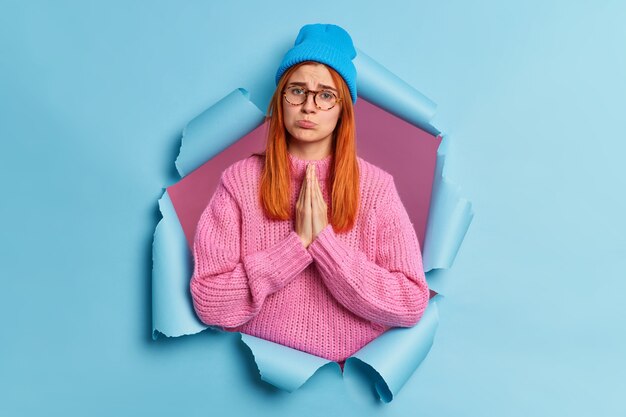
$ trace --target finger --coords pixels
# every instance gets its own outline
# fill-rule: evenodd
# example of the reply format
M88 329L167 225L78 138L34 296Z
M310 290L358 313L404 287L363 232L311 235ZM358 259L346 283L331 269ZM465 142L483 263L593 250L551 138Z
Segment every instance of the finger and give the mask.
M316 175L316 179L315 181L317 190L320 197L322 196L321 187L319 180L319 179Z
M321 189L320 182L319 184L319 179L316 175L315 180L315 191L316 195L320 202L323 202L323 195Z
M312 174L312 197L314 200L314 204L316 204L319 197L319 186L318 179L317 177L315 168L314 167Z
M327 206L326 201L325 201L320 187L318 185L317 192L317 200L319 208L320 214L321 215L323 219L327 219L328 214L327 211Z
M316 169L317 168L313 167L311 175L313 190L317 187L318 181Z
M303 198L305 197L307 188L307 181L309 177L310 167L310 165L307 165L305 172L304 178L301 185L301 191Z
M306 177L305 179L302 183L299 191L298 202L302 202L304 199L306 188Z
M311 168L307 167L306 181L305 202L306 207L311 207L311 193L312 195L311 188L310 169Z

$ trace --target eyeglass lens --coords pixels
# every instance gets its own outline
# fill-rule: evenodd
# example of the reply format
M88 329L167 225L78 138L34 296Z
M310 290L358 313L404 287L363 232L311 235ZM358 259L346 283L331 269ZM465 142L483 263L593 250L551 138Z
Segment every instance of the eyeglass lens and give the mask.
M337 98L333 92L326 90L322 90L317 92L308 90L301 87L294 86L286 88L285 97L290 104L299 105L304 103L307 99L309 94L314 94L314 100L316 105L320 108L326 110L332 108L336 103Z

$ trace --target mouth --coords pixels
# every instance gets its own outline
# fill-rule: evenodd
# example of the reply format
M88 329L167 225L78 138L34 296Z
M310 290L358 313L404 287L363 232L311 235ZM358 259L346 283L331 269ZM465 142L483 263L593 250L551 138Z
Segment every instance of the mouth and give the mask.
M315 127L317 124L313 122L306 120L297 120L296 123L297 126L301 128L307 129L311 129Z

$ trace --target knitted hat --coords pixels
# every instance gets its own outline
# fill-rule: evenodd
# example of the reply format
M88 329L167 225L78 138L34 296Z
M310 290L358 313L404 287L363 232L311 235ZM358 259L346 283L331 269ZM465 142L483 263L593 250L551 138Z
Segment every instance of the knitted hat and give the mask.
M356 85L356 69L352 61L357 55L350 35L342 28L336 25L328 24L308 24L301 28L292 48L285 55L276 73L276 85L287 69L296 64L306 61L316 61L330 66L341 75L349 88L353 103L356 103L357 96Z

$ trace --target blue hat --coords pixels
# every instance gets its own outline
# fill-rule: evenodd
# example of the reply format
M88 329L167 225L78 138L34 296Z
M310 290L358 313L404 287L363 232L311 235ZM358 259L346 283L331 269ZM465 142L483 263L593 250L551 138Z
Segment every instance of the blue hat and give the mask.
M357 96L356 83L356 69L352 61L357 55L350 35L342 28L336 25L328 24L309 24L302 27L294 43L294 47L286 53L276 73L276 85L287 69L296 64L306 61L316 61L330 66L341 75L349 88L353 103L356 103Z

